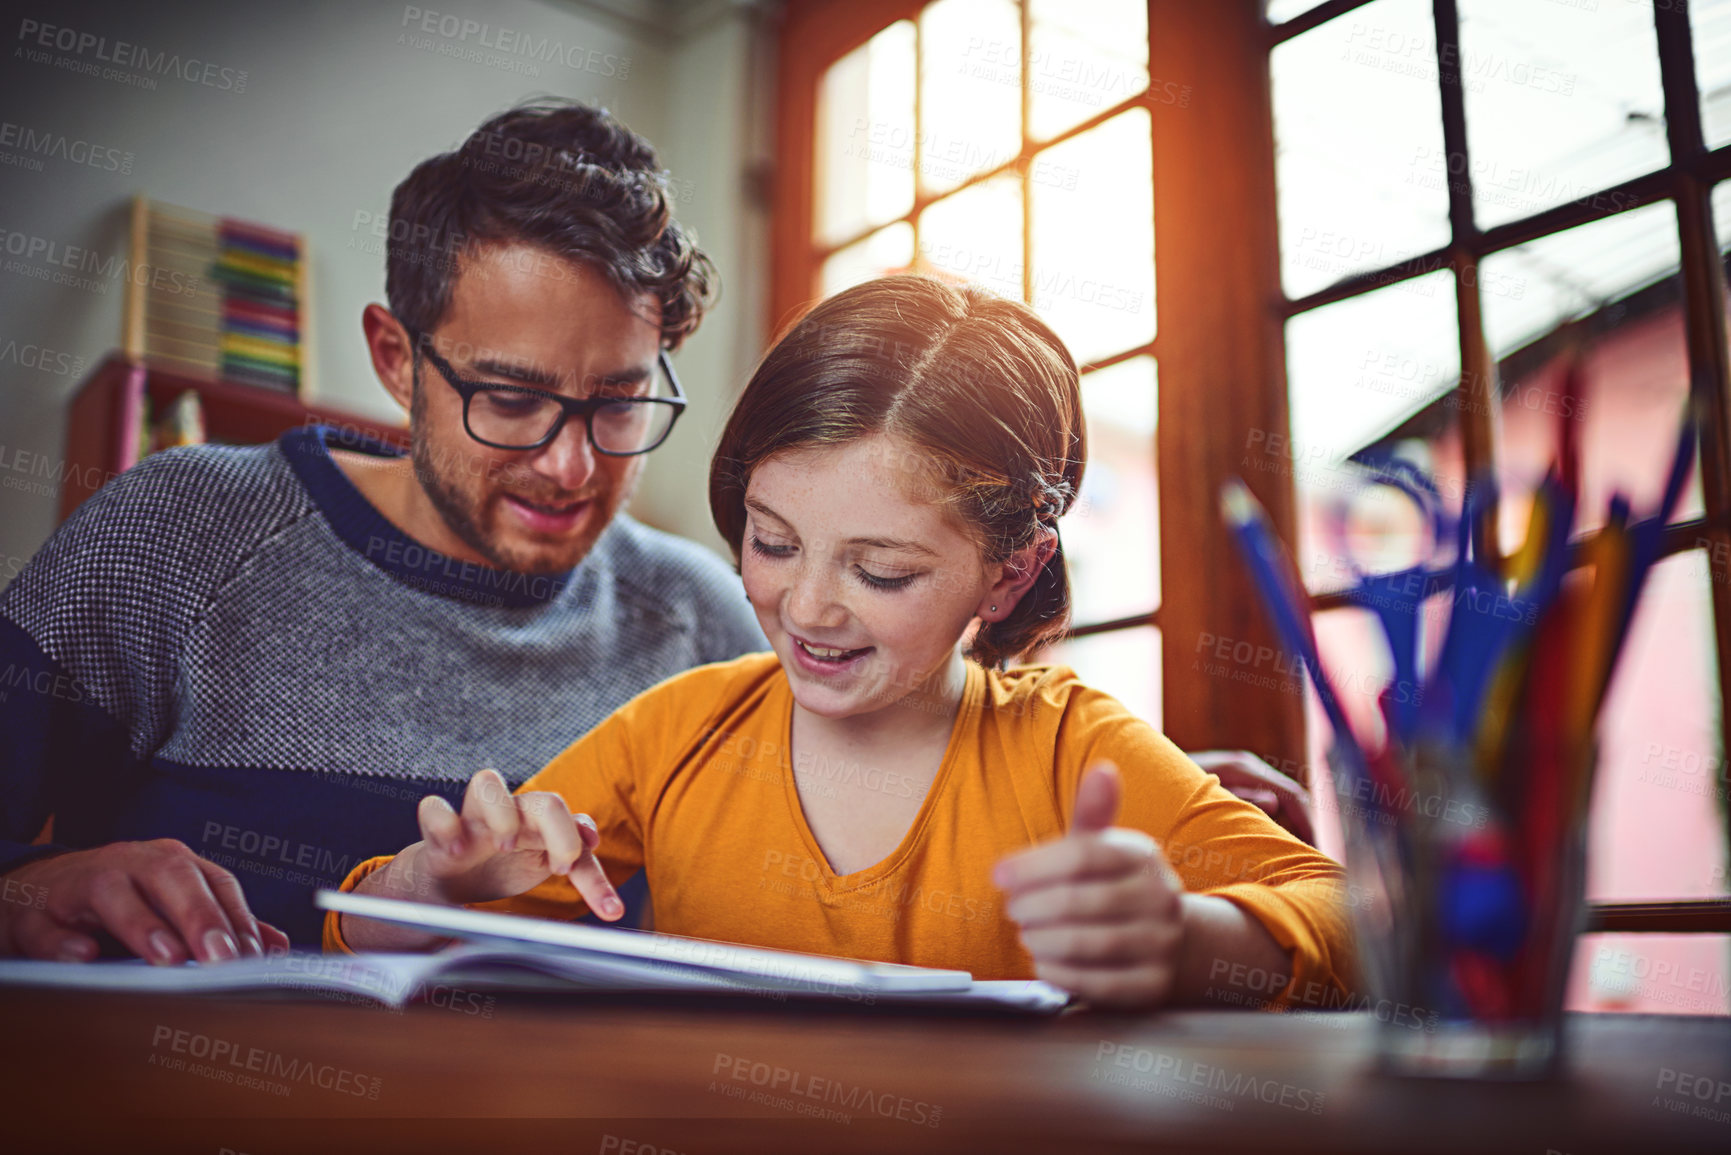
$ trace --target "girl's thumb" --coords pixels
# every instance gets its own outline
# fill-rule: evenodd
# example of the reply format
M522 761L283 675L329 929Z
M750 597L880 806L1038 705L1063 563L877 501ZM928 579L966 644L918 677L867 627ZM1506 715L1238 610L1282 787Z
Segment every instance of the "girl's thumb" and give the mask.
M1071 833L1092 833L1110 828L1116 819L1122 792L1122 785L1117 767L1111 761L1101 761L1089 766L1085 772L1078 788L1071 826Z

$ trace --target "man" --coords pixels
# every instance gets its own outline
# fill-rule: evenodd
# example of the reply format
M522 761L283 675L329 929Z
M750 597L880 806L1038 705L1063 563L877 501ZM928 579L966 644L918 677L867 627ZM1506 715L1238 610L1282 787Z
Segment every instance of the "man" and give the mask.
M114 944L156 963L206 962L320 941L313 891L336 884L364 856L414 840L416 800L428 792L456 799L472 774L491 765L515 786L630 697L671 674L765 645L731 569L699 546L646 528L621 512L645 462L683 406L664 355L695 329L712 297L712 266L669 214L666 185L651 146L604 112L577 104L519 107L486 123L457 151L422 162L393 194L388 259L387 308L369 304L361 318L377 377L412 417L409 456L352 433L309 427L257 448L203 446L154 454L87 501L0 596L0 663L13 671L0 711L0 953L84 961ZM29 845L52 818L52 845Z

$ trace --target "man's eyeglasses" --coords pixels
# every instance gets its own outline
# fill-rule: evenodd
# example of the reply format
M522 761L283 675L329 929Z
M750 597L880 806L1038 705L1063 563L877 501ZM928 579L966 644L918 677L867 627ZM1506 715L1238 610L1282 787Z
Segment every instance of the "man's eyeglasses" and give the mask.
M573 415L584 420L589 442L599 454L627 457L652 451L664 441L688 402L665 350L659 352L657 362L672 396L630 396L600 395L576 399L530 387L474 380L460 376L449 363L432 349L426 335L412 333L417 361L422 354L463 398L465 428L473 439L491 447L508 450L533 450L552 443Z

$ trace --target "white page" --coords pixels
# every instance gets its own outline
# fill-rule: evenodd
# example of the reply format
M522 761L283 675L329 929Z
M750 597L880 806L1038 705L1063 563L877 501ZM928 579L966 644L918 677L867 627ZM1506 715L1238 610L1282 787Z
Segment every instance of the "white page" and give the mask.
M611 929L325 890L317 893L316 902L322 908L474 940L541 950L552 948L611 958L616 967L638 966L650 978L665 978L687 968L745 977L759 989L928 992L969 990L973 979L968 972L859 961L662 934Z
M1069 994L1046 983L1030 980L976 981L967 989L932 992L863 991L858 987L776 987L755 976L705 971L676 964L653 964L596 954L511 945L467 944L436 953L335 955L307 952L214 964L158 967L136 959L82 963L0 959L0 985L123 993L212 994L282 993L303 990L341 993L373 999L387 1006L402 1006L428 983L447 983L500 991L583 988L606 990L653 990L777 995L826 994L848 1000L915 1006L992 1004L1038 1013L1050 1013L1067 1005Z
M210 964L189 963L173 967L154 966L137 959L78 963L6 959L0 960L0 984L95 991L201 994L306 990L333 991L375 999L384 1005L399 1006L446 964L437 954L372 954L361 956L338 956L312 952L292 952L264 958L242 959Z
M653 964L584 951L561 950L516 944L502 947L489 942L468 944L444 952L448 964L440 968L440 978L457 984L509 988L513 982L512 969L556 977L558 984L610 990L658 990L672 991L763 992L769 989L763 980L750 976L708 971L676 964Z
M544 990L572 984L586 988L759 994L771 996L821 994L879 1005L934 1006L992 1005L1038 1013L1053 1013L1071 1002L1070 993L1040 980L974 980L968 989L928 992L863 991L858 988L793 990L770 986L752 977L700 972L683 967L657 974L635 960L621 960L580 952L495 947L484 944L473 944L444 951L447 964L439 969L439 980L480 989L512 990L518 983L509 970L521 968L552 976Z
M1054 1013L1068 1005L1072 997L1068 991L1040 980L975 980L969 990L928 994L904 994L889 991L878 996L879 1004L938 1005L996 1005L1038 1013Z

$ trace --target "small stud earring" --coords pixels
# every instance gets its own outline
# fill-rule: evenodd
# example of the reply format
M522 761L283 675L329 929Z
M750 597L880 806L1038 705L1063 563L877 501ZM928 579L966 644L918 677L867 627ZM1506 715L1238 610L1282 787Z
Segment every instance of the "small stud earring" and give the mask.
M997 613L998 608L995 604L990 607L990 612Z

